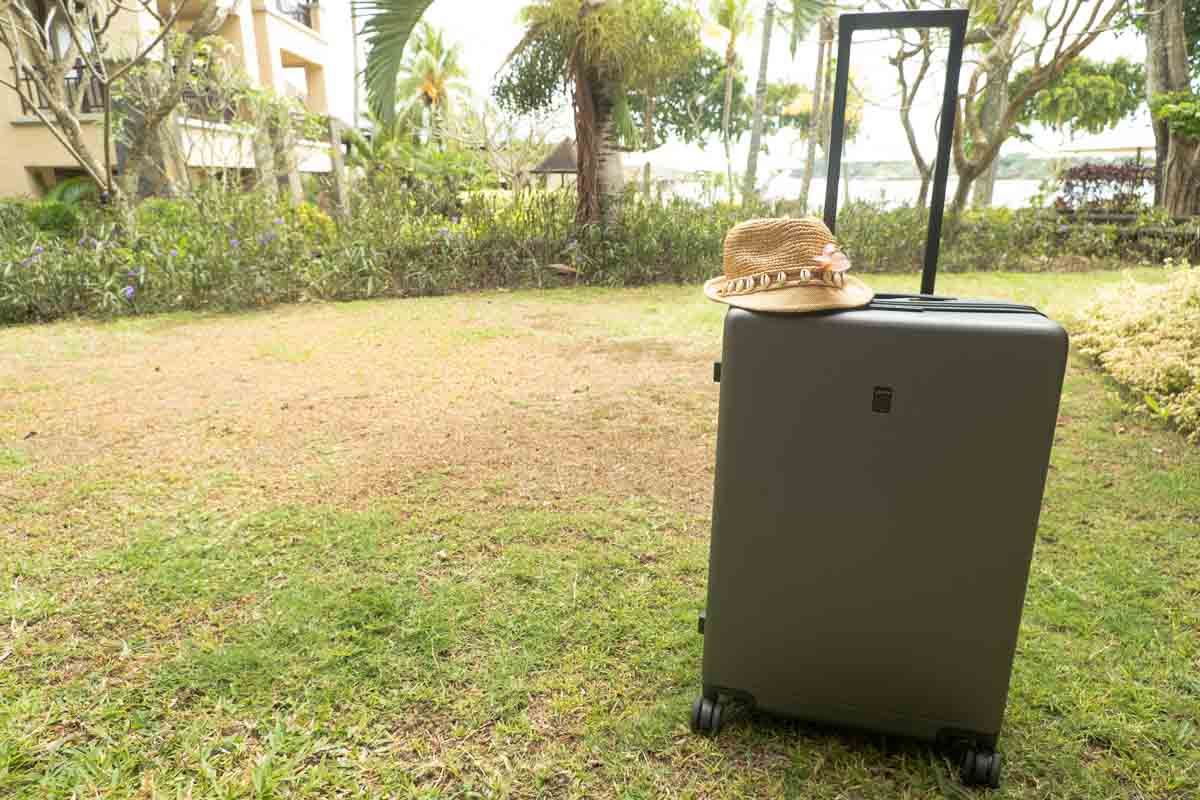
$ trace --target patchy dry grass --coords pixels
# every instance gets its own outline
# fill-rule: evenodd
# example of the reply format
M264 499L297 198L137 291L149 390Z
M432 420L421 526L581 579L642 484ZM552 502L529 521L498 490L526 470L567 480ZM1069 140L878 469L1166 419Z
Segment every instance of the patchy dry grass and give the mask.
M693 624L703 602L716 397L709 366L719 350L721 310L686 288L500 293L440 299L287 308L244 316L184 316L0 330L0 795L19 797L298 797L377 796L926 798L963 796L937 754L908 742L841 735L741 716L714 742L689 735L685 718L698 687L701 643ZM1003 742L1008 764L1004 798L1189 798L1200 789L1200 453L1174 434L1125 413L1115 390L1077 361L1069 376ZM1111 274L1031 275L947 275L942 291L1023 299L1069 318ZM879 288L904 289L914 278L871 276Z

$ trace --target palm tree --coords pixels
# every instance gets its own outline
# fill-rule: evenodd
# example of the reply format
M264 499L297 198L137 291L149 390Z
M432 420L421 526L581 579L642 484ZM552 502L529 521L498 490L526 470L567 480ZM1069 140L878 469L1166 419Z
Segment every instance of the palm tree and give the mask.
M818 40L816 67L805 161L800 198L800 207L807 212L808 202L814 170L817 144L825 141L823 136L825 121L831 106L828 88L832 83L832 55L834 43L834 23L830 13L826 12L821 15ZM798 41L793 37L793 58Z
M575 115L579 171L577 219L586 223L602 222L602 198L613 198L620 192L621 174L620 154L616 147L618 122L628 87L661 85L675 76L682 64L691 63L698 40L697 16L679 0L536 0L521 13L528 31L509 59L510 63L536 42L553 40L562 46L554 53L574 87ZM431 0L353 0L366 21L363 27L369 48L366 71L368 94L372 110L385 123L396 115L399 88L398 77L406 43ZM749 0L736 0L744 6Z
M776 0L768 0L763 19L763 40L752 120L750 149L743 192L744 196L754 195L757 185L757 166L763 131L767 89L767 71L776 11ZM800 41L806 34L825 7L827 0L792 0L790 7L784 10L784 27L790 29L793 58Z
M357 16L365 20L361 31L368 45L367 61L365 73L369 105L373 114L385 123L390 123L396 115L398 78L408 41L422 16L435 0L352 0Z
M444 33L423 22L419 26L409 54L400 65L395 86L396 103L395 114L402 115L420 106L428 116L429 139L440 143L443 124L453 112L453 96L457 93L465 93L470 90L462 80L468 74L461 63L462 45L447 45Z
M736 50L739 39L750 32L753 26L753 17L749 0L710 0L710 14L716 25L720 27L726 44L725 55L726 79L722 121L722 132L727 164L727 173L731 195L733 190L730 132L734 75L737 66L737 54Z
M631 92L648 93L648 87L661 87L693 63L699 52L699 17L681 0L535 0L521 12L527 32L508 60L521 75L516 79L522 93L539 97L532 105L541 107L554 96L553 84L564 75L573 89L578 171L577 221L581 224L605 223L615 210L622 183L621 157L617 142L637 136L630 128L628 97Z
M757 185L757 165L763 130L769 57L776 10L776 0L767 0L763 21L763 41L756 87L751 129L751 140L746 173L744 179L743 198L748 198L756 193Z

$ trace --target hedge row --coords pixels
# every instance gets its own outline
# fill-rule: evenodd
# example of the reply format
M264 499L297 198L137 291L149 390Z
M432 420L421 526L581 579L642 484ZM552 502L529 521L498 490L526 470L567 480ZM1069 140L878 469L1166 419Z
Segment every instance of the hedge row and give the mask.
M720 272L723 236L734 223L750 217L796 212L785 204L770 207L702 206L679 199L661 204L629 198L606 229L576 227L571 194L528 194L518 200L439 198L436 204L406 181L382 175L367 182L355 200L353 218L339 225L313 205L282 206L261 195L212 189L181 200L146 200L137 210L135 225L123 224L108 212L10 203L0 209L0 324L40 321L75 315L106 316L180 309L229 310L285 302L419 295L498 287L535 287L559 283L564 270L547 269L553 264L570 266L584 283L623 286L660 282L699 282ZM1081 269L1177 256L1200 242L1200 231L1177 226L1172 238L1138 236L1139 228L1084 224L1066 226L1053 211L991 209L967 212L946 238L941 263L944 271ZM838 233L859 272L894 272L920 269L925 233L925 213L913 208L887 209L855 203L840 212Z

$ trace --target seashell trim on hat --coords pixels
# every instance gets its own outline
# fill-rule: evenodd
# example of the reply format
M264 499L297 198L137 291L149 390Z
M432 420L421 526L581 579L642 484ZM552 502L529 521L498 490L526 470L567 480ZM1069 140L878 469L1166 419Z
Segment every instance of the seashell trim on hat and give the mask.
M821 256L814 257L817 267L797 267L771 272L758 273L743 277L730 279L717 288L717 293L724 296L807 285L845 288L846 284L845 272L849 267L849 259L839 250L835 250L835 245L830 244L825 247L824 257L831 259L838 257L847 265L840 270L820 263Z
M859 307L870 302L874 293L862 282L846 275L852 264L822 220L810 218L757 219L737 224L727 235L724 245L724 274L707 282L704 291L711 299L747 308L782 311L805 311ZM764 295L775 295L768 300Z

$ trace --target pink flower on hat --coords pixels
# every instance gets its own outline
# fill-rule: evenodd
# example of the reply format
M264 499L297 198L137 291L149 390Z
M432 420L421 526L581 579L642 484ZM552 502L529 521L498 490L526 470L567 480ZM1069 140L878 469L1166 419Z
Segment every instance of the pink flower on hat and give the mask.
M851 263L847 256L833 243L827 243L821 255L815 256L813 260L827 270L838 273L846 271L851 268Z

